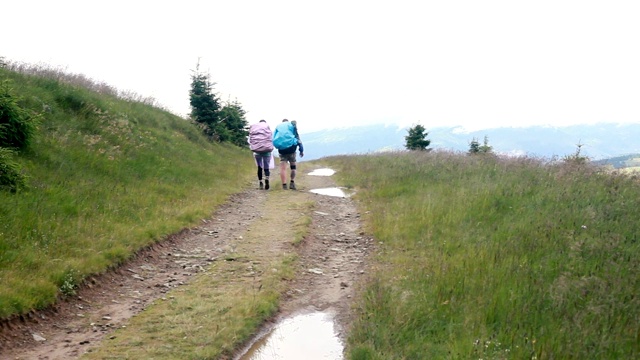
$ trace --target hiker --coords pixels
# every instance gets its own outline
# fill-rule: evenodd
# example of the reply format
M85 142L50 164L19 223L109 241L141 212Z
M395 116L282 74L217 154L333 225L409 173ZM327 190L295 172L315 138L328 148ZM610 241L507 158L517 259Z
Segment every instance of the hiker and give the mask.
M265 120L260 120L259 122L250 126L249 133L249 140L250 148L253 152L257 167L257 175L259 182L259 190L263 189L267 190L270 188L269 181L270 171L272 160L272 153L273 147L272 136L272 132ZM262 182L264 170L264 183Z
M290 122L286 119L282 119L284 120L276 127L273 138L273 144L276 149L277 147L280 158L280 176L282 183L282 188L286 190L287 188L286 173L286 166L288 161L291 170L290 177L289 189L296 190L295 182L296 170L296 151L299 146L299 152L301 159L304 155L304 149L298 133L296 120Z

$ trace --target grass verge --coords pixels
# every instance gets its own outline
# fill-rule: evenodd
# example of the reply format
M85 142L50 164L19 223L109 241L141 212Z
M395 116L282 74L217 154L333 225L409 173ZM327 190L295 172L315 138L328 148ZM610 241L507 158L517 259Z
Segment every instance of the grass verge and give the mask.
M545 164L532 158L505 159L434 152L430 153L400 153L375 156L334 157L331 162L343 184L357 188L357 198L368 228L379 242L380 253L371 272L371 279L357 304L358 318L349 337L349 359L405 359L446 358L457 359L638 358L640 354L640 262L636 261L640 248L640 223L637 219L637 210L640 206L640 185L637 178L613 175L590 167L571 164Z

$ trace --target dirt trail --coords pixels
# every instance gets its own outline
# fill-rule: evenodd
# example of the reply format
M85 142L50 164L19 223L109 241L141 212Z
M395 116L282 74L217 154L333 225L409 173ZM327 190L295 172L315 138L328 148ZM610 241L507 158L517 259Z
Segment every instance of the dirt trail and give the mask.
M144 310L145 306L166 296L168 292L187 283L220 257L230 253L253 223L261 217L272 192L283 192L276 174L272 175L274 185L270 191L259 191L252 182L249 189L234 196L208 219L203 219L201 226L185 230L169 237L164 241L140 252L135 259L108 273L94 278L75 296L46 311L36 312L20 319L0 324L0 359L77 359L111 335L114 330L127 325L128 319ZM301 164L298 179L298 198L313 203L311 214L312 220L308 234L297 248L299 263L297 274L282 300L279 314L273 321L300 311L333 309L342 336L348 329L351 317L350 306L358 282L365 270L366 256L373 244L372 240L361 232L359 215L352 199L313 194L308 190L336 186L331 177L306 175L314 169ZM263 229L276 233L279 229ZM257 252L265 249L255 248Z

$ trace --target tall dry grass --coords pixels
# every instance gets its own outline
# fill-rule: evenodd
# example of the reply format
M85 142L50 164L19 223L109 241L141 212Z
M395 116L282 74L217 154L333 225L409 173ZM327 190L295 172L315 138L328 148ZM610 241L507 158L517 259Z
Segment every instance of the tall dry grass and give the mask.
M333 157L329 163L338 170L341 184L356 188L367 226L379 242L380 253L358 305L358 318L349 339L350 359L416 359L435 358L470 359L627 359L640 357L640 264L638 260L640 227L637 210L640 206L640 183L637 178L605 172L591 166L569 161L550 163L530 158L505 158L434 152L430 153L401 153L367 156Z

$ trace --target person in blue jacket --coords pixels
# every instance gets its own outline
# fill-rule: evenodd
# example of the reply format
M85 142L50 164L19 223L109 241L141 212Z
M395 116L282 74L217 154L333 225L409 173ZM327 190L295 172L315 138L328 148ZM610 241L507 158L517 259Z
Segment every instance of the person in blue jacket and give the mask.
M296 150L298 150L301 158L304 156L304 149L298 133L296 120L290 122L285 118L275 129L273 137L273 146L278 149L280 160L280 176L282 183L282 188L286 190L287 188L286 173L286 166L288 162L291 171L290 176L289 189L296 190L295 180L296 172Z

